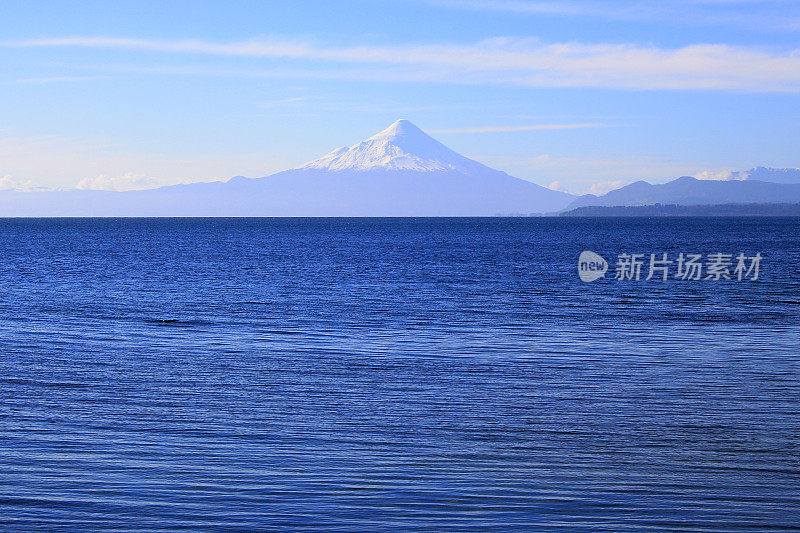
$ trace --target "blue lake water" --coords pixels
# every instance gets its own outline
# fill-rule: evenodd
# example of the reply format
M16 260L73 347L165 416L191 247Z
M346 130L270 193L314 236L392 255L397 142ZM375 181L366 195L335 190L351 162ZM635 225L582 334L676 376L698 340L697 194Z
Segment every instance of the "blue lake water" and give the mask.
M495 219L219 219L1 220L0 228L0 529L12 531L97 530L242 531L265 530L526 531L797 531L800 512L800 219L595 219L499 218ZM762 253L759 281L620 281L609 278L583 284L577 276L577 257L586 248L613 262L619 253Z

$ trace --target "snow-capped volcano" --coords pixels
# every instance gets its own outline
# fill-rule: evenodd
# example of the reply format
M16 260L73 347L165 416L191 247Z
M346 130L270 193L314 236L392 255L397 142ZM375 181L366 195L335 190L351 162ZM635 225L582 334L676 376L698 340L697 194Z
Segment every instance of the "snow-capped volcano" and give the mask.
M575 197L508 175L460 155L429 136L409 121L400 119L383 131L349 148L341 148L301 167L254 179L236 177L226 182L200 183L129 192L78 191L0 194L0 212L7 216L346 216L400 217L413 216L483 216L553 212L565 208Z
M320 158L303 165L300 169L317 169L338 172L350 170L402 170L423 172L454 171L466 174L473 174L492 170L477 162L460 155L428 135L408 120L400 119L384 130L369 138L351 147L341 147Z

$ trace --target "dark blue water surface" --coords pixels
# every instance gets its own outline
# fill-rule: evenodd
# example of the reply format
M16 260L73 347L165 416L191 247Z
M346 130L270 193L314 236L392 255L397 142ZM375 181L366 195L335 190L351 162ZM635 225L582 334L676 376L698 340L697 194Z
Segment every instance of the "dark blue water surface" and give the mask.
M606 531L797 531L800 515L800 220L796 219L316 219L0 220L0 530L187 530ZM619 253L761 253L764 257L759 281L579 281L576 257L586 248L614 261Z

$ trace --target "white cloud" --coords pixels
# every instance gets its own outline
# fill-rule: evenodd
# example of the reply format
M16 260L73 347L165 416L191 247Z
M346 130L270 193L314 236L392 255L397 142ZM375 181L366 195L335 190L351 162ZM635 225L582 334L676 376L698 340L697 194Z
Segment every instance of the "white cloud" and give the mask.
M664 48L626 44L593 44L569 43L543 44L534 39L497 38L466 45L447 44L335 47L275 39L228 43L219 43L197 40L172 41L105 37L70 37L0 42L0 47L86 47L150 52L292 59L328 63L351 63L371 66L347 73L315 68L284 72L288 76L352 76L361 78L450 82L455 83L496 83L543 87L580 87L679 90L728 90L758 92L800 92L800 49L778 51L763 48L717 44L695 44L679 48ZM374 65L404 67L397 70L375 70Z
M609 192L616 189L620 188L625 185L625 182L621 180L614 180L610 181L599 182L594 184L581 194L592 194L600 196Z
M100 175L94 178L84 178L79 181L76 186L77 189L92 190L119 191L132 190L140 190L156 188L161 185L160 180L142 174L126 173L122 175L113 177L106 175Z
M557 191L566 192L566 190L563 185L560 181L557 180L552 182L546 187L552 190Z
M16 180L10 175L3 175L0 179L0 190L27 191L31 191L37 189L39 189L34 182L30 180L20 181Z
M696 179L703 180L726 181L730 180L735 179L733 170L726 169L724 170L704 170L693 175Z

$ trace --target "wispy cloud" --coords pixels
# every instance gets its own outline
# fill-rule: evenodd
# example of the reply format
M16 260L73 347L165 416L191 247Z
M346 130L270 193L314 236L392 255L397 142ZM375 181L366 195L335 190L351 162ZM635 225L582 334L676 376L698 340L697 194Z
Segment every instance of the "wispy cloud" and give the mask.
M348 74L363 79L386 80L431 81L455 83L510 84L537 87L584 87L651 90L727 90L757 92L800 92L800 49L778 51L761 48L715 44L697 44L679 48L661 48L653 46L567 43L543 44L533 39L496 38L465 45L447 44L335 47L274 39L229 43L219 43L195 40L172 41L102 37L70 37L64 38L0 42L0 47L11 48L54 47L84 47L165 53L285 59L316 62L299 73L288 71L289 76L342 76L336 69L320 68L320 64L358 64L359 68Z
M34 85L58 83L66 83L79 82L94 81L104 79L109 79L109 76L50 76L52 77L24 78L10 80L0 81L0 85Z
M442 6L463 9L506 12L521 14L566 15L601 15L618 14L628 9L621 9L621 3L615 7L596 2L535 1L513 0L429 0L429 3Z
M260 102L258 106L265 109L280 108L294 105L307 103L312 101L319 100L319 97L303 96L286 98Z
M430 133L439 134L481 133L512 132L517 132L541 130L564 130L593 128L608 127L602 124L586 123L588 124L545 124L518 126L494 126L470 128L430 130Z
M431 4L457 9L537 16L586 17L618 21L651 21L677 25L748 27L774 30L795 31L800 29L800 14L796 0L662 0L654 1L632 0L579 0L565 1L543 0L427 0Z

